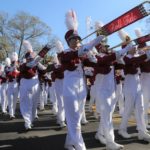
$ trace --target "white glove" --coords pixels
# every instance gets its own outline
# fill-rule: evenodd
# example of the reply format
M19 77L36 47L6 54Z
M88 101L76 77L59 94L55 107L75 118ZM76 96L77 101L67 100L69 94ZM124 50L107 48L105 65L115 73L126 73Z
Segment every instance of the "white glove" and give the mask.
M38 62L37 66L39 70L46 70L46 68L43 64L39 63Z
M89 52L88 51L87 56L90 62L97 63L97 59L94 54L93 54Z
M93 49L93 47L94 47L99 44L102 40L102 39L106 37L102 35L99 35L98 37L93 40L89 43L82 46L81 47L78 51L78 55L79 57L84 55L88 53L89 51Z
M37 55L34 59L34 62L37 63L41 61L43 59L41 57Z
M37 64L33 61L35 60L28 62L26 65L27 67L32 68L36 66Z
M146 53L148 60L150 60L150 50L147 50Z
M93 76L93 72L89 70L85 70L85 75L92 76Z
M55 68L57 69L61 67L61 65L59 64L54 64Z
M130 44L129 44L124 48L120 50L115 52L116 54L116 56L117 58L122 56L128 52L129 51L135 48L131 42Z
M90 67L91 68L86 68L84 69L85 75L92 76L93 76L94 69Z
M40 56L36 56L32 61L27 63L26 66L32 68L36 66L39 62L41 59L41 57Z
M81 57L88 53L90 50L91 49L89 49L85 46L81 46L81 47L78 51L78 56Z

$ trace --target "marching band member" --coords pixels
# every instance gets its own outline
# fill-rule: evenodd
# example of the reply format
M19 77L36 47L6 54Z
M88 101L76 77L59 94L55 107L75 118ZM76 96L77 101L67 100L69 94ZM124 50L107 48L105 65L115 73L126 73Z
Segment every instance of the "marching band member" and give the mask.
M85 75L89 78L90 86L90 97L89 106L89 110L90 112L94 112L94 115L97 120L98 118L98 113L96 109L96 93L95 78L94 67L90 66L91 67L87 67L89 69L85 70ZM90 51L91 54L90 55L95 58L95 55L99 53L95 50L97 49L92 49L94 50ZM84 59L84 65L86 66L85 61ZM97 61L98 60L95 60L95 64ZM92 108L95 106L95 109Z
M14 119L15 117L15 113L17 100L18 94L18 80L20 73L18 70L19 69L18 62L18 55L15 51L13 54L12 52L11 59L11 65L9 69L9 72L7 73L8 83L8 87L7 91L8 97L8 104L10 119Z
M51 75L52 83L50 84L52 84L50 88L50 92L49 90L50 94L50 99L52 103L52 112L55 116L56 115L58 111L57 100L55 86L55 76L53 71L51 71Z
M2 76L1 78L3 67L1 63L0 66L0 106L1 104L1 88L2 80Z
M44 72L39 69L38 70L38 75L40 87L39 85L40 89L39 96L39 109L40 111L44 111L45 109L45 105L47 105L48 101L48 97L49 83L48 84L49 80L49 73L44 71Z
M135 48L130 44L125 48L119 51L115 51L110 53L108 51L108 46L106 43L106 39L103 39L102 41L95 46L98 52L98 53L96 56L97 59L97 63L93 64L94 66L95 71L96 75L95 85L96 87L96 107L97 111L101 114L101 117L98 130L95 136L95 138L101 142L101 143L106 144L107 149L111 149L115 150L123 148L123 145L117 144L114 140L114 132L112 118L112 114L113 114L116 103L115 91L114 72L113 62L121 58L123 54L124 54L131 49ZM97 37L98 36L102 33L97 33ZM97 25L102 25L100 24L99 24Z
M122 70L118 69L119 70L115 70L115 74L116 86L116 98L118 103L119 109L119 113L122 117L124 110L124 100L123 87L123 83L124 77L122 75Z
M119 144L117 144L114 140L114 135L112 117L115 108L116 102L115 91L114 72L114 68L112 63L116 60L116 55L118 55L114 53L110 54L107 54L107 46L103 45L102 44L99 48L97 45L97 50L99 51L98 60L98 62L96 66L96 78L95 82L96 86L96 106L97 110L101 115L101 117L99 127L97 132L95 136L95 138L99 140L101 143L106 144L107 149L118 149L123 148L123 146ZM131 49L130 45L126 48L128 49L130 48ZM121 54L121 49L120 52Z
M61 55L63 54L64 48L61 42L62 41L57 40L55 43L57 53L54 57L55 62L54 66L54 70L53 71L55 75L55 87L57 102L58 111L57 114L57 122L60 126L62 128L66 126L65 121L65 113L64 106L63 91L63 86L64 70L63 65L61 63Z
M84 69L85 75L88 80L90 85L88 86L90 86L89 89L90 89L89 92L90 96L89 105L88 107L89 111L94 113L95 118L99 118L98 117L96 110L97 109L93 110L94 105L95 107L96 99L95 86L94 81L95 83L95 79L94 68L90 66L91 67L84 67ZM91 52L90 50L91 54L91 55L95 55L92 50Z
M89 111L94 113L94 116L97 120L99 116L97 111L96 108L96 92L95 79L95 75L94 75L89 78L91 79L89 79L91 84L90 89L90 94L89 107Z
M128 54L124 56L123 61L124 59L125 65L124 72L125 76L124 87L125 105L124 109L125 109L124 113L122 117L121 125L120 126L119 133L122 137L126 138L130 138L131 136L131 135L127 133L127 126L128 120L134 108L135 108L135 114L137 125L138 135L138 139L148 141L150 141L150 136L146 131L146 126L144 118L144 111L143 96L141 87L141 83L139 75L139 71L140 64L148 58L149 58L149 52L146 52L148 53L137 56L136 54L136 50L134 49L129 51L128 50Z
M34 120L37 116L37 106L39 98L39 82L37 72L38 69L45 72L46 69L41 63L37 62L37 64L34 60L35 56L35 53L33 52L31 44L27 41L23 41L25 42L23 43L26 50L27 51L25 55L26 62L21 65L20 68L20 73L21 77L20 84L20 107L21 113L24 119L25 123L25 128L26 130L30 130L32 128L32 124Z
M150 98L150 94L149 90L150 86L150 60L145 60L144 62L140 64L141 76L140 75L141 81L142 90L144 102L144 109L145 117L146 127L149 128L150 128L150 125L148 125L148 111L150 107L149 108ZM140 54L143 51L144 54L144 51L142 49L147 46L146 43L143 43L138 45L138 50ZM138 29L135 29L135 34L136 32L137 37L141 37L142 35L140 28L136 28Z
M4 67L1 63L0 66L0 102L1 106L2 114L6 114L7 112L6 108L7 109L6 101L5 96L6 98L6 94L5 87L4 89L7 80L4 73Z
M9 71L11 65L11 61L9 57L8 56L5 60L5 64L4 71L2 75L3 79L1 90L2 94L1 95L1 101L2 113L5 114L7 113L8 100L7 95L8 83L7 79L7 75Z
M55 87L57 102L58 111L57 114L57 122L62 128L66 126L65 121L65 112L64 107L63 92L63 81L64 75L63 66L59 63L59 59L57 62L57 64L55 64L55 69L53 70L55 74ZM58 57L57 55L56 57Z
M75 26L71 26L71 29L69 25L68 26L69 31L66 32L65 37L67 43L69 47L69 49L65 51L62 55L61 60L62 65L64 66L64 75L63 90L63 94L65 110L67 124L67 128L68 130L65 144L65 148L69 150L86 150L86 148L82 137L81 130L81 121L83 110L80 109L85 103L86 98L87 94L84 76L83 72L82 65L81 57L84 55L103 39L103 35L98 37L89 44L81 46L80 41L81 43L81 38L77 33L77 28L75 28ZM68 19L67 20L68 16L70 17L74 20L76 21L76 16L74 12L70 10L67 15L66 21L70 21L70 18ZM72 25L72 21L71 24Z
M146 59L148 60L146 60L142 63L140 64L141 76L140 75L141 81L142 90L144 102L144 111L145 117L146 127L149 129L150 128L148 116L148 111L150 107L150 94L149 90L150 86L150 60ZM139 45L138 48L141 49L143 46ZM138 50L140 51L142 50L140 50Z

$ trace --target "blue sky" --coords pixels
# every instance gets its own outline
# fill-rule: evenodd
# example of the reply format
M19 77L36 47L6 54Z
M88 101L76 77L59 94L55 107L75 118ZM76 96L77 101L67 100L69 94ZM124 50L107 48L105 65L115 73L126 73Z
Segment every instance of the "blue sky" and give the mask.
M131 9L142 2L144 1L142 0L0 0L0 11L4 11L10 13L8 14L13 16L13 15L17 13L19 11L25 11L31 14L32 15L38 16L42 21L46 23L51 27L52 31L53 34L59 37L62 42L65 43L64 36L64 35L67 30L65 23L65 14L68 10L72 9L76 11L77 16L79 24L78 31L81 36L81 37L85 37L87 35L86 26L86 17L91 16L92 21L93 23L96 21L101 21L105 24L111 21L127 11ZM142 21L139 21L125 28L125 32L126 30L132 38L135 38L134 30L136 27L140 27L145 28L144 24L143 23L145 19L142 19ZM109 37L109 44L112 46L121 42L116 32L113 35ZM93 30L89 31L93 33Z

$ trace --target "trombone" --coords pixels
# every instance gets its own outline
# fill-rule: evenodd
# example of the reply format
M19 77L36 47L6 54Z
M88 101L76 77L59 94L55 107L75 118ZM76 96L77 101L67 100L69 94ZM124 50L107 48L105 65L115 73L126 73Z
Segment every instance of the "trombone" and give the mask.
M149 14L150 16L150 10L148 7L147 11L144 7L144 4L148 3L149 5L150 3L150 1L148 0L146 1L145 1L140 4L127 12L122 15L121 16L113 20L107 24L91 33L80 40L82 41L94 34L98 32L101 32L102 34L107 36L121 29L122 28L128 26L125 24L121 27L118 29L111 31L109 32L111 33L107 33L107 26L111 24L113 25L114 21L119 20L117 19L121 19L119 18L121 17L128 14L130 12L131 13L133 9L137 8L138 6L139 8L142 13L143 17L141 18L139 18L136 20L132 22L129 23L128 25L129 25L135 22L135 21L139 21L138 20L143 18L144 17L148 16Z
M150 41L150 34L148 34L146 35L141 37L131 40L129 36L126 36L125 41L120 43L115 46L112 47L108 50L111 50L115 48L119 47L123 45L126 45L132 42L135 42L135 46L139 44L140 44ZM150 46L145 46L144 49L147 50L145 49L150 49ZM141 39L141 40L139 43L138 40L139 40ZM141 49L143 49L142 47ZM143 40L142 41L142 39L143 39Z

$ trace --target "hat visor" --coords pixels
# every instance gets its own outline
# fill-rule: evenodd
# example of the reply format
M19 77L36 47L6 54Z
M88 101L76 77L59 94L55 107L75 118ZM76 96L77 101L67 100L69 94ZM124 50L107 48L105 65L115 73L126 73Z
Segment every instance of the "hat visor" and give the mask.
M72 39L76 39L75 38L81 41L81 37L75 34L72 35L66 40L69 41Z
M109 48L111 46L109 45L105 45L105 47Z

